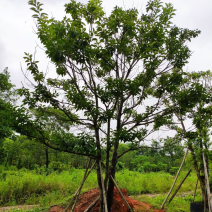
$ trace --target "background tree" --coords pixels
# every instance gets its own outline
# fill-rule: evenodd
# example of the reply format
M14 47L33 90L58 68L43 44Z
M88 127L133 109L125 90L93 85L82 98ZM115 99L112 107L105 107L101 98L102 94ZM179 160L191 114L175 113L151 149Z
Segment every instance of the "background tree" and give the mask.
M174 139L170 137L166 137L168 138L164 139L164 148L160 151L162 155L166 155L170 156L169 159L169 168L174 167L179 167L181 163L181 159L183 158L184 152L184 148L185 148L182 144L182 143L181 139Z
M48 17L41 9L42 4L34 0L30 0L31 9L36 13L32 16L37 20L37 34L46 50L46 54L56 66L57 78L45 78L44 74L38 70L38 61L33 60L32 55L25 53L25 59L29 69L35 81L34 91L30 93L29 89L23 88L21 92L25 97L24 102L30 108L41 109L46 104L60 110L74 123L78 125L79 131L75 131L73 138L69 138L67 143L63 137L57 140L61 148L70 150L70 152L89 156L97 160L97 175L101 198L103 204L103 191L105 186L107 190L107 207L110 212L112 204L114 184L109 175L115 178L116 165L118 160L124 153L138 148L146 136L152 132L151 123L169 114L170 108L160 107L163 102L163 94L167 86L172 90L180 83L182 76L181 70L190 56L190 50L185 43L200 34L198 30L191 30L178 28L170 21L174 14L174 10L171 4L162 4L159 0L149 1L146 8L146 14L140 15L136 8L125 10L116 6L107 18L99 0L90 0L86 5L73 0L65 6L66 16L60 21ZM106 145L106 175L104 187L101 180L102 147ZM156 83L166 72L171 74L170 84L173 84L172 88L168 84L158 90ZM119 142L129 142L133 143L132 147L118 156ZM102 210L106 210L101 203ZM153 98L152 102L147 100ZM78 136L80 142L76 141ZM72 115L77 114L78 118Z
M12 112L14 108L14 104L16 99L17 98L15 89L13 88L15 87L10 81L10 75L8 71L8 68L5 68L1 74L0 72L0 161L1 163L5 155L3 153L3 141L5 137L9 138L10 137L13 135L13 131L11 127L12 124L14 120L13 119Z

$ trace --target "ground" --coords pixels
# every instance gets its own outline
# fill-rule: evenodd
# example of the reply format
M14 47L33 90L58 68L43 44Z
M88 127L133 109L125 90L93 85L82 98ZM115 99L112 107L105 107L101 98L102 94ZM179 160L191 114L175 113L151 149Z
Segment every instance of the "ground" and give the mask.
M84 212L88 207L99 195L99 190L97 189L93 189L81 195L76 206L75 211L76 212ZM127 190L125 189L121 189L122 192L125 198L131 207L132 208L133 208L135 212L165 212L164 210L156 209L155 209L148 204L146 203L131 199L127 194ZM114 202L112 207L112 211L117 212L128 212L129 210L117 191L115 188L114 193ZM27 210L27 211L34 208L34 209L38 207L38 205L20 205L20 206L0 207L0 211L7 211L20 210L22 211ZM53 206L47 211L50 212L61 212L65 209L64 208L60 206ZM95 212L99 212L99 207L100 203L98 201L95 207L90 211Z
M94 189L85 193L80 196L79 200L75 209L75 212L84 212L88 207L99 195L99 191L98 189ZM133 208L135 212L165 212L164 210L156 209L152 208L149 204L137 201L130 198L127 194L127 190L125 189L121 189L122 192L125 198L131 207L132 208ZM117 191L116 189L114 192L114 202L112 207L112 211L117 212L128 212L129 210ZM54 206L49 209L49 212L61 212L65 209L63 208L58 206ZM99 212L99 206L100 204L99 201L91 211L94 212Z
M19 206L14 206L0 207L0 212L12 211L16 211L21 210L22 211L27 210L25 211L31 210L39 207L37 206L39 205L17 205Z

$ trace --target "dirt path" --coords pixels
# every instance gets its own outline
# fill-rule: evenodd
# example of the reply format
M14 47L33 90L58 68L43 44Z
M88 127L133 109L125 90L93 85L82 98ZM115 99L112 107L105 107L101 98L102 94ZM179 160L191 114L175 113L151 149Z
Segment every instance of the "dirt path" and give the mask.
M0 212L8 211L19 210L29 210L34 209L40 207L37 205L21 205L17 206L14 206L0 207Z
M136 199L140 199L138 198L143 196L147 197L154 198L158 196L167 195L167 193L159 194L153 194L149 193L148 195L148 193L146 194L134 195L130 196ZM180 197L178 196L184 197L188 195L193 195L194 192L192 191L189 191L185 192L181 192L177 193L176 197L177 196Z

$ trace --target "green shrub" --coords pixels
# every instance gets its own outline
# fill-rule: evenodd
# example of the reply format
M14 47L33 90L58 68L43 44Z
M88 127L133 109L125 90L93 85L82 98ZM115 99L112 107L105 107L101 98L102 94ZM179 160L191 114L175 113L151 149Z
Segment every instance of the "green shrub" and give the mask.
M170 172L172 174L176 174L179 169L179 167L171 167Z

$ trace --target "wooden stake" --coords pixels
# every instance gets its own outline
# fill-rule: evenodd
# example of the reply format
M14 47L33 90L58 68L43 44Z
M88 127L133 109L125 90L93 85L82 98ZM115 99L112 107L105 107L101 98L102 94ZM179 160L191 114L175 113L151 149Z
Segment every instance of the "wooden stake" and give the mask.
M83 212L89 212L96 204L99 200L100 198L100 196L98 196L94 202Z
M104 183L102 173L101 161L99 161L99 165L101 178L102 189L103 197L104 204L105 212L108 212L107 204L106 197L106 192L104 187Z
M207 192L208 200L209 212L211 212L212 206L212 202L211 198L210 189L208 175L207 168L204 155L204 151L203 153L203 158L204 168L206 183Z
M188 176L192 170L193 169L190 169L184 178L181 182L176 190L169 200L169 204L171 202L174 197L177 193L184 182L185 180Z
M193 200L194 203L196 193L198 182L198 177L197 180L194 193Z
M130 212L133 212L132 208L130 206L124 197L122 193L117 184L111 175L110 176L110 177L112 180L120 195L127 206L129 208Z
M176 176L173 184L164 201L161 207L161 209L164 209L164 206L167 200L173 189L178 177L183 165L188 152L188 147L187 149L184 156L183 160L179 169Z

